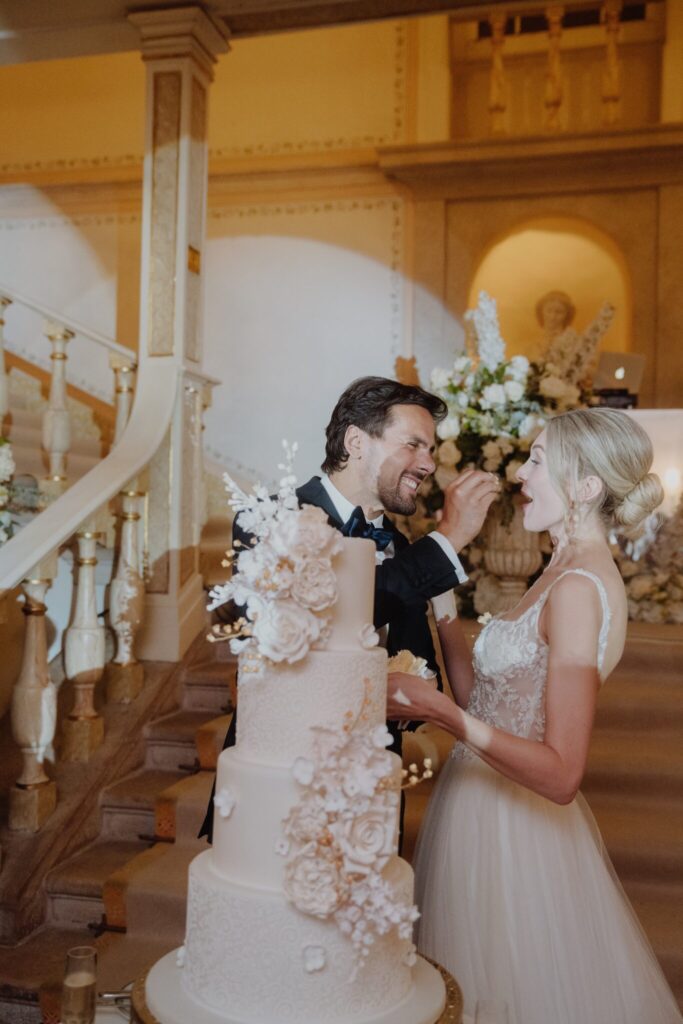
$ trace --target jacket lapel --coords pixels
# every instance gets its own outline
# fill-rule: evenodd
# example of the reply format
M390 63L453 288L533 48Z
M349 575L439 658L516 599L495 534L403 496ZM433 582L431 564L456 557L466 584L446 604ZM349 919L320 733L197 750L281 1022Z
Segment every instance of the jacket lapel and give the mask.
M339 529L343 524L326 490L322 485L320 477L315 476L295 491L300 504L307 504L316 506L322 508L327 515L331 525Z

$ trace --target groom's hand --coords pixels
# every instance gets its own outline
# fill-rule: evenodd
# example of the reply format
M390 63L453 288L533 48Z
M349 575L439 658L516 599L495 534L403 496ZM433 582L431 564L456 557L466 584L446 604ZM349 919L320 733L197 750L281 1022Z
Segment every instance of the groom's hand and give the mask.
M465 547L478 535L481 530L490 505L500 492L500 481L494 474L478 470L466 470L455 479L445 490L442 517L437 527L437 531L445 535L456 551L460 551Z

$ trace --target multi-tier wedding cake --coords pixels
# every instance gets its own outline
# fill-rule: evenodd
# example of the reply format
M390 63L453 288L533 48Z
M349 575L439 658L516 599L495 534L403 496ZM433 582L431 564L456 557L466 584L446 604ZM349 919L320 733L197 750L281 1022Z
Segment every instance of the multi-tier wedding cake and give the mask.
M415 918L412 869L397 854L401 760L386 749L391 739L385 724L387 660L372 626L375 548L372 541L343 539L318 508L298 509L290 475L275 500L260 490L252 498L238 492L233 504L257 543L239 553L232 581L213 593L216 604L230 597L247 610L230 644L239 652L239 714L236 746L222 752L218 764L213 847L195 858L190 867L185 945L154 965L145 983L147 1008L164 1024L435 1024L444 1009L445 989L440 973L416 954L411 935Z

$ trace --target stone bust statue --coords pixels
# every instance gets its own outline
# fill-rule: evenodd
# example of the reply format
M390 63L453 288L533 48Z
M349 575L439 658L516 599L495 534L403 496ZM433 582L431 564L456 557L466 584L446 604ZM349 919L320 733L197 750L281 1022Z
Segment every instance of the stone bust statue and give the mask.
M558 290L551 290L542 296L536 304L535 310L537 319L543 329L545 342L549 345L568 328L574 318L576 310L571 298L565 292Z

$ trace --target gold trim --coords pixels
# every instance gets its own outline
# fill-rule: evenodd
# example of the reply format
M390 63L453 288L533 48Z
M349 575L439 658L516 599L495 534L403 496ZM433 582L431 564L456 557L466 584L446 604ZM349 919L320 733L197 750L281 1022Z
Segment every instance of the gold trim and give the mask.
M132 393L134 389L132 386L121 385L115 388L115 393L117 394Z
M50 784L54 780L46 779L40 782L32 783L22 783L18 781L15 784L16 788L26 791L30 791L39 789L44 787Z
M58 361L67 360L67 356L66 353L56 352L52 352L49 357L51 360ZM53 340L52 338L49 340Z
M187 265L189 272L199 275L201 271L201 255L199 250L188 244L188 260Z
M97 558L92 557L90 558L77 558L75 563L79 566L92 566L97 565L98 561Z
M30 604L26 603L22 606L22 611L25 616L43 616L46 614L47 608L46 604L35 602Z

